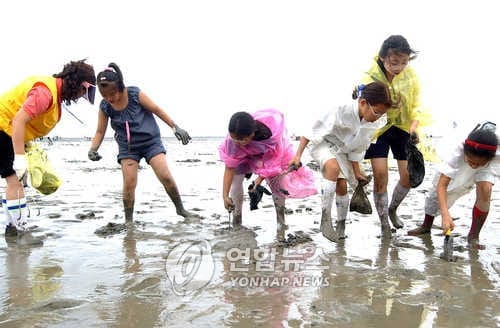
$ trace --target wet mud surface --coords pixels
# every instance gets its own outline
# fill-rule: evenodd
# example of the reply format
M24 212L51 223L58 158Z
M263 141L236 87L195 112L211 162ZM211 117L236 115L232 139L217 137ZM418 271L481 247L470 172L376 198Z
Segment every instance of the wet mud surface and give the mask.
M463 198L452 208L451 215L457 218L453 237L453 263L442 259L444 236L439 228L440 218L436 218L432 233L419 237L406 236L406 231L415 227L423 218L424 199L433 171L430 164L423 184L410 192L398 212L405 225L402 229L395 230L390 238L381 236L378 221L374 214L349 213L345 231L347 238L335 243L326 240L319 230L321 196L287 201L287 230L277 231L271 197L263 197L258 210L250 211L245 199L242 228L230 226L220 195L223 168L217 157L216 148L220 139L195 139L192 145L183 148L171 139L166 140L169 166L179 187L186 208L201 215L201 219L187 220L175 214L175 209L149 167L142 162L138 178L135 221L127 224L123 220L121 194L121 172L115 161L115 145L109 141L103 145L103 160L94 163L86 160L87 143L56 142L47 150L64 183L55 195L41 196L28 190L33 234L44 239L43 247L19 247L0 238L0 327L439 327L500 327L500 193L495 186L490 213L480 236L484 249L470 249L466 241L474 192ZM367 196L372 201L370 185ZM391 168L391 179L397 175ZM390 181L390 191L396 181Z

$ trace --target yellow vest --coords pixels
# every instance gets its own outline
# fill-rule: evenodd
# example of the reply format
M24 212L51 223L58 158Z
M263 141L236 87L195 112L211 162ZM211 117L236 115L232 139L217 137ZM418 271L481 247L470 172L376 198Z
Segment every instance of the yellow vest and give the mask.
M27 97L29 91L38 83L45 85L50 91L52 95L52 105L47 111L31 120L26 124L25 137L25 142L47 135L53 129L60 119L61 112L57 89L56 78L48 76L33 76L26 79L9 91L0 96L0 129L12 137L12 121L16 114L22 107Z

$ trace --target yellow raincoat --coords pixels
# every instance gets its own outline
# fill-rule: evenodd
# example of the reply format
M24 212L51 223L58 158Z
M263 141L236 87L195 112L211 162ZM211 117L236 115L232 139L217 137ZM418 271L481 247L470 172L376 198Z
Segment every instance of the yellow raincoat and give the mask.
M407 67L389 82L377 62L379 58L377 54L374 58L372 66L363 76L361 82L367 84L375 81L379 81L387 85L390 92L393 105L387 112L387 124L375 132L374 139L377 138L393 126L397 127L404 131L409 132L410 127L413 120L419 121L418 130L423 127L430 125L432 121L429 112L421 107L420 96L420 84L417 76L412 67ZM418 131L420 142L418 147L423 154L426 160L435 161L437 157L433 146L423 133Z

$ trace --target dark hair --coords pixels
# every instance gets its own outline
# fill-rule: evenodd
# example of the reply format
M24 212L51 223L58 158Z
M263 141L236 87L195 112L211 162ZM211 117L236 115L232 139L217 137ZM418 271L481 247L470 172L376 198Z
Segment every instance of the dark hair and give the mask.
M498 139L495 132L494 128L488 128L487 124L494 126L496 126L492 123L488 122L482 125L477 125L475 129L470 133L464 143L464 154L470 156L475 156L487 159L489 161L495 157L498 143Z
M70 61L69 63L65 64L62 71L58 73L51 75L56 78L61 78L63 81L61 92L61 99L66 105L70 105L72 101L76 101L79 97L79 95L82 89L82 83L86 81L91 84L95 84L96 80L95 73L92 65L85 63L86 59L75 61Z
M253 140L264 140L270 138L272 134L271 130L264 124L256 120L247 112L237 112L233 114L230 120L228 128L228 132L235 134L239 138L243 138L247 137L253 133L255 133Z
M384 58L388 55L390 50L397 54L405 54L409 55L411 60L416 58L418 52L412 49L407 40L403 36L399 35L391 35L384 41L379 51L379 57Z
M106 89L110 86L117 88L119 92L123 92L125 88L122 72L116 63L109 63L107 68L100 72L97 76L97 83L100 89Z
M231 117L229 122L228 131L234 134L238 137L246 137L256 131L256 122L250 114L246 112L235 112Z
M371 105L376 105L381 104L390 109L393 105L391 100L390 93L387 87L383 82L375 81L365 85L362 84L358 86L353 90L352 97L354 99L364 99Z

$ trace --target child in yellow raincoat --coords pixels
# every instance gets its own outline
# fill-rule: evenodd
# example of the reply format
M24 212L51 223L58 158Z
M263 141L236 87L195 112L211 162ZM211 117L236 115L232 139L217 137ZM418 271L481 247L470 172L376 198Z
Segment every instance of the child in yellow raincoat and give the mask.
M418 142L419 138L417 131L419 127L429 123L428 116L421 107L420 100L420 85L416 73L408 64L416 56L416 52L412 49L405 38L399 35L392 35L384 41L378 54L374 59L371 68L363 75L362 82L366 84L375 81L380 81L387 85L389 89L393 106L387 112L387 124L378 130L374 136L375 142L371 144L365 155L365 159L370 159L373 171L374 183L374 203L379 216L383 233L390 233L389 218L395 228L402 228L403 224L396 214L396 210L406 196L410 189L410 185L405 147L410 137ZM387 189L388 181L388 156L389 148L397 161L399 176L399 180L392 194L392 199L389 205Z

